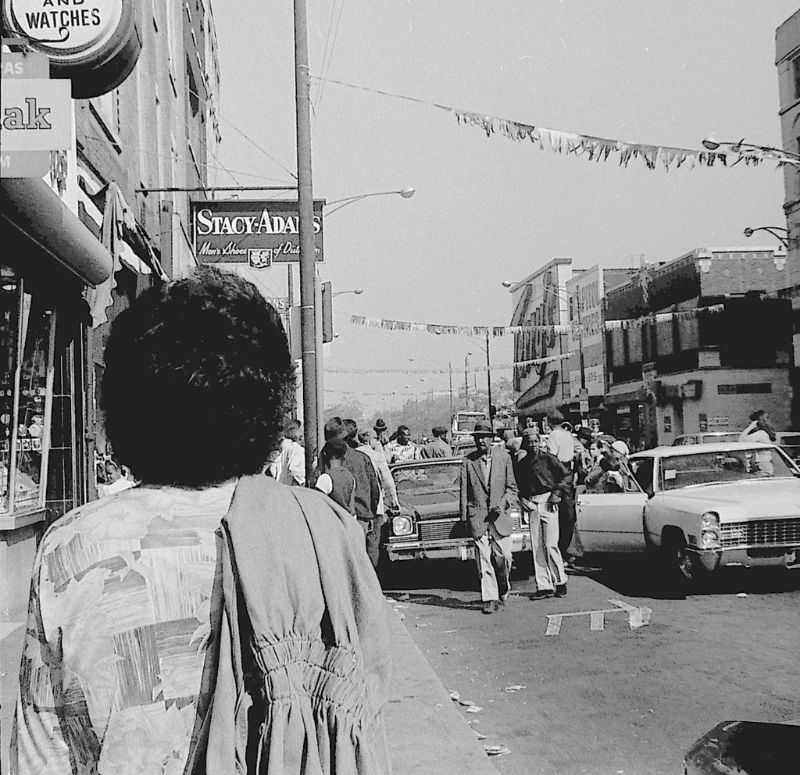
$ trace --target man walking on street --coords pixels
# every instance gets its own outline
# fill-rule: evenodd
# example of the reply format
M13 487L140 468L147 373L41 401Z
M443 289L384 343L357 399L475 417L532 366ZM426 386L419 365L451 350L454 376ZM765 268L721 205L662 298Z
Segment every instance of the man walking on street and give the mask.
M335 438L344 439L348 444L344 459L345 467L353 474L355 481L355 515L364 532L366 549L374 568L378 563L379 536L376 527L376 511L378 504L380 491L377 478L370 459L350 446L349 438L355 438L356 427L351 434L341 418L335 417L325 423L324 432L326 441ZM354 422L350 421L354 427Z
M387 446L389 442L388 428L385 421L381 418L377 418L374 425L373 430L375 431L376 437L380 445L380 449L388 460Z
M399 508L395 484L382 449L373 429L368 429L357 433L359 444L355 449L365 454L370 458L378 478L380 490L380 497L376 512L380 523L384 522L386 510Z
M420 452L421 458L442 458L451 457L453 454L452 450L446 439L448 430L443 426L437 425L432 428L433 441L426 444L421 448Z
M301 424L297 419L291 419L286 423L280 449L274 460L268 466L267 473L278 482L294 486L304 486L306 478L305 471L305 452L303 447L299 444Z
M462 516L468 523L468 528L477 548L481 585L482 613L493 614L505 600L510 590L510 574L512 559L511 533L512 525L511 509L519 506L517 485L514 476L511 459L503 446L492 444L494 433L489 423L478 422L472 434L477 449L464 458L461 480L460 507Z
M386 446L387 454L387 460L389 464L420 459L419 447L411 441L410 435L410 431L407 425L402 424L398 426L395 440L391 442Z
M567 487L571 486L571 474L547 448L535 430L526 430L523 435L522 449L526 453L516 465L521 504L529 519L535 578L537 590L532 599L556 596L561 597L566 595L566 577L562 556L559 550L559 528L558 505Z
M547 440L548 451L553 454L566 469L572 474L575 454L575 441L573 435L567 428L567 424L562 414L556 410L548 414L548 421L553 429L549 434ZM558 508L559 520L559 535L558 544L562 557L565 556L572 540L575 527L576 517L574 501L574 487L571 475L569 485L564 487Z

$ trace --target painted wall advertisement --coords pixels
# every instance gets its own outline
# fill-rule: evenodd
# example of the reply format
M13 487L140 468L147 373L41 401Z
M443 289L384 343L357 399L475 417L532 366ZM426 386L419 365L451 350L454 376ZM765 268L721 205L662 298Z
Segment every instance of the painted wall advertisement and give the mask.
M275 263L299 262L299 214L297 201L262 200L256 201L228 200L195 202L191 203L195 260L202 264L231 263L245 263L256 269L267 268ZM316 260L323 261L323 200L314 200L314 236Z
M571 326L569 337L569 351L576 353L569 361L569 373L570 395L574 401L578 396L581 386L581 376L579 350L583 352L585 386L590 396L603 396L605 392L605 371L603 361L602 293L603 285L602 268L593 267L568 280L566 284L566 293L569 300L569 319Z

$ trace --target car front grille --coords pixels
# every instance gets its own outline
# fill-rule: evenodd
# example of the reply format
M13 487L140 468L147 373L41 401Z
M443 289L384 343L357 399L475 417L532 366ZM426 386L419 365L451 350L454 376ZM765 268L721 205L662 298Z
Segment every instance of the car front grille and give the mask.
M469 537L468 524L460 519L446 519L448 520L426 521L421 521L418 523L419 527L420 541L429 541ZM512 519L513 532L518 532L522 529L519 514L515 513Z
M451 519L449 520L419 522L420 540L427 541L443 540L453 538L462 538L468 536L468 532L466 527L466 523L459 519Z
M723 548L737 546L800 545L800 517L746 521L722 524L721 529Z

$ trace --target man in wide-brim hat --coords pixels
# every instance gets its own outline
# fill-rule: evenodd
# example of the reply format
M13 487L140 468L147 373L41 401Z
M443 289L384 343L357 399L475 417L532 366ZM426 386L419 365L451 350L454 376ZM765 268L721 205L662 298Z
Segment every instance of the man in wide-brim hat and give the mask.
M510 574L512 559L512 509L519 509L518 491L510 457L503 445L493 445L494 431L488 423L478 422L473 431L476 450L465 457L462 468L460 502L462 518L467 521L469 530L477 548L481 587L482 610L486 615L496 612L505 600L510 590Z
M386 447L389 441L388 426L382 418L378 418L375 422L373 430L374 430L378 441L385 456L387 455L386 451Z

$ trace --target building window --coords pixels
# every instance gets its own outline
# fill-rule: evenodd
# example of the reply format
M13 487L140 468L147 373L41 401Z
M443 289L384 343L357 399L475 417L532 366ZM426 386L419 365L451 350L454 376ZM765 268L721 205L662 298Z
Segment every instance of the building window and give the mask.
M794 95L796 99L800 99L800 55L792 60L792 66L794 89Z
M764 394L773 392L771 383L741 383L739 384L722 384L718 385L717 391L719 395L752 394Z
M44 509L49 459L52 407L53 369L55 342L55 313L39 304L35 297L26 292L23 279L5 267L0 267L0 357L3 375L0 379L0 515Z

